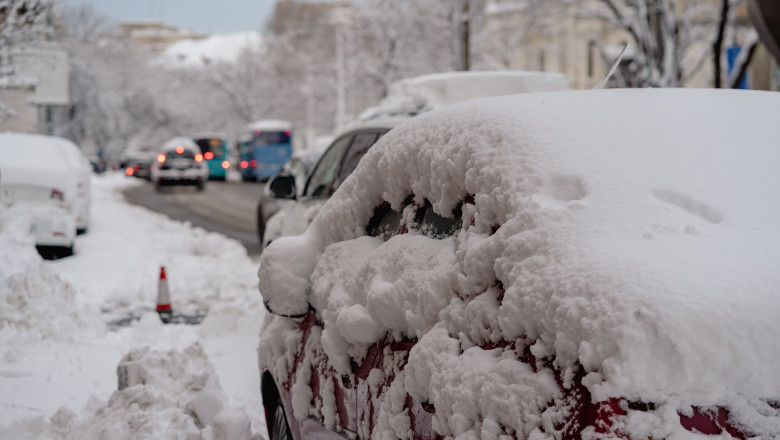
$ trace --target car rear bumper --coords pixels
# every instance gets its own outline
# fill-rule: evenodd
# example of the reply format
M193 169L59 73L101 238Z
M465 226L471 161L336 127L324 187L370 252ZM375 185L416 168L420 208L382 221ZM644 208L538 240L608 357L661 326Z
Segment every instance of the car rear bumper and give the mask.
M55 209L47 209L43 210L34 210L31 220L30 231L33 235L37 246L61 246L68 247L72 246L75 238L76 230L76 225L75 218L70 214L63 210Z
M185 169L183 170L169 169L167 170L160 170L156 172L155 180L161 183L165 182L173 184L178 181L182 183L196 183L207 179L208 173L206 169Z

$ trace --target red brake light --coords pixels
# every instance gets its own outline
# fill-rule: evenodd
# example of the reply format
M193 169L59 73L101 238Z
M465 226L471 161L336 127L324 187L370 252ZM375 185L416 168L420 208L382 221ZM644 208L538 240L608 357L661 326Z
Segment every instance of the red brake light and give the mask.
M135 165L134 169L135 171L139 171L141 169L140 165Z
M290 130L286 130L285 133L285 135L289 137L291 135L291 131Z
M165 154L162 154L162 153L157 156L157 160L160 164L161 163L165 162L166 158Z
M177 154L182 154L184 152L184 148L182 146L178 146L175 151L176 151Z
M128 176L132 176L134 173L134 171L132 167L127 167L125 171L126 175Z
M255 137L259 137L261 133L261 131L257 130L259 131L254 131L254 133L253 133Z
M229 161L224 161L222 162L222 166L224 169L228 169L230 166L230 165Z
M210 160L214 158L214 154L211 152L206 152L204 155L205 159Z
M254 168L257 164L257 161L255 160L251 160L249 164L250 166Z
M248 162L246 161L241 161L240 163L240 167L243 168L247 168L248 166Z
M199 153L195 155L195 161L197 162L201 162L203 160L203 156Z
M50 198L55 200L64 201L64 193L61 191L57 189L52 189Z

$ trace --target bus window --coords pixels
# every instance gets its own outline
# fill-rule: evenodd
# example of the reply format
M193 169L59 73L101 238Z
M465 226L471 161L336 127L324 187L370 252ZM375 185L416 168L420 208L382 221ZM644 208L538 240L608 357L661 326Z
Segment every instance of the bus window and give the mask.
M212 153L214 157L218 158L222 158L223 154L223 140L216 138L212 138L210 139L196 139L196 142L201 149L204 154L208 152Z
M271 144L290 143L290 131L261 131L255 134L255 146L262 146Z

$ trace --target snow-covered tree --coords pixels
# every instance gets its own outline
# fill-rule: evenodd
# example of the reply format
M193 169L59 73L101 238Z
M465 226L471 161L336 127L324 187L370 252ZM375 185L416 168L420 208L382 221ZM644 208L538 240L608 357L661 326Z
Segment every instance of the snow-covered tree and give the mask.
M52 10L55 0L0 0L0 86L14 81L15 70L12 62L14 53L31 45L47 39L53 33L52 16ZM8 108L0 99L0 121L7 117L15 114L12 108Z
M587 9L590 14L604 19L627 34L629 47L628 55L617 71L615 79L620 86L631 87L672 87L683 86L688 80L699 72L706 61L712 57L712 48L719 35L719 21L725 27L722 16L722 9L716 0L695 1L677 0L598 0L599 7ZM615 60L600 41L596 41L602 46L602 55L606 62L610 63Z

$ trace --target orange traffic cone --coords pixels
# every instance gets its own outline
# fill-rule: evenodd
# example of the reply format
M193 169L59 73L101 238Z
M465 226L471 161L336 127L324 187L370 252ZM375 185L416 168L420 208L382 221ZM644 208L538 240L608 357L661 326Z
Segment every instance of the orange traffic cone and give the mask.
M163 323L167 323L171 322L173 311L171 305L165 270L164 266L161 266L159 280L156 310Z

